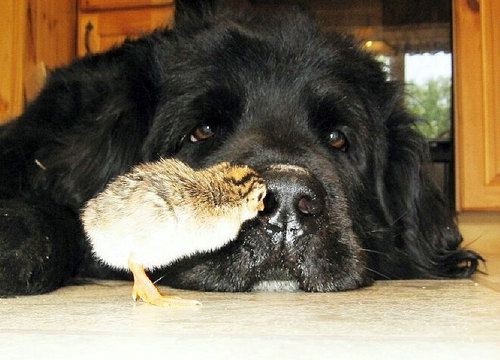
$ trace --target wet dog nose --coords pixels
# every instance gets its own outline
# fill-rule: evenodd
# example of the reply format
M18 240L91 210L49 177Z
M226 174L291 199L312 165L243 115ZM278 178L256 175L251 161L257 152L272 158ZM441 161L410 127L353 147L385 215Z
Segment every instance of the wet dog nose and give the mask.
M264 199L265 209L262 215L268 218L269 229L275 232L284 232L287 236L296 236L302 234L310 221L310 218L320 214L324 211L325 205L325 190L319 181L308 171L304 168L290 165L272 165L262 172L267 184L268 189L266 198Z

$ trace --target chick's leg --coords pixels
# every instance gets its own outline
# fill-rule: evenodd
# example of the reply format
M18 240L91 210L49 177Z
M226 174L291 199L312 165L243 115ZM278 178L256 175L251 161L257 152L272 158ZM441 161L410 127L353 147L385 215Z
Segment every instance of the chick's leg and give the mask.
M176 296L168 295L161 295L159 291L146 274L142 265L137 263L130 259L129 260L129 266L134 278L134 282L132 294L132 297L135 301L139 298L148 303L153 305L165 307L172 306L192 306L201 305L200 301L183 299Z

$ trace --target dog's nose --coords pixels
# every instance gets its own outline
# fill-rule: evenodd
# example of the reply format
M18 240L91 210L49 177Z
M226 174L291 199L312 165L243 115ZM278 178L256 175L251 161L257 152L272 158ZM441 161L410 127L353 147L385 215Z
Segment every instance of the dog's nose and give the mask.
M301 235L310 219L310 218L320 214L324 211L325 205L325 190L319 181L308 171L304 168L290 165L272 165L262 172L266 181L268 190L266 198L264 199L265 209L262 215L268 218L268 229L274 233L286 231L286 237Z

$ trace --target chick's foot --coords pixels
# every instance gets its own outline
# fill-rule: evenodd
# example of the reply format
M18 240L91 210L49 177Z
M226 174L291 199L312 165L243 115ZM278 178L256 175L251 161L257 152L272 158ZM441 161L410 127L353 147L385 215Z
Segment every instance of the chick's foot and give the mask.
M170 295L162 295L151 281L146 274L142 265L129 260L129 267L133 274L134 278L134 283L132 293L132 297L135 302L140 299L147 303L154 305L163 307L180 306L198 306L202 304L198 301L180 298L181 297Z
M153 305L162 307L181 306L198 306L202 304L199 301L195 300L184 299L177 296L171 295L164 295L160 294L153 284L154 292L148 284L138 283L134 282L132 297L135 302L139 299L145 302Z

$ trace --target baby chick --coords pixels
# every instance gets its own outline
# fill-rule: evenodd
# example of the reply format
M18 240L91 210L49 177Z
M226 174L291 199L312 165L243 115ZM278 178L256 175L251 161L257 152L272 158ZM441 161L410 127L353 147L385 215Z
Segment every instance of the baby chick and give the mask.
M132 297L159 306L182 305L197 305L199 302L161 294L145 273L145 269L153 269L170 263L184 256L199 252L217 249L236 237L243 222L256 216L258 212L264 209L263 200L266 194L266 187L262 178L252 169L246 166L238 166L223 162L209 168L196 171L182 162L172 159L163 159L157 162L138 165L128 173L120 176L110 183L103 192L87 202L83 209L81 216L84 229L98 258L115 268L131 270L134 278Z

